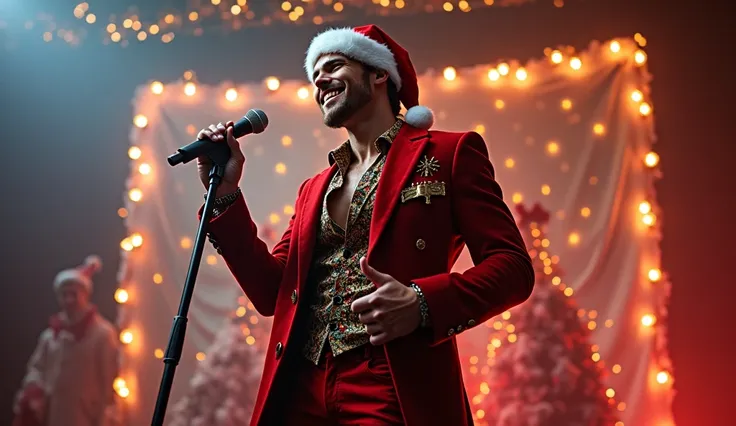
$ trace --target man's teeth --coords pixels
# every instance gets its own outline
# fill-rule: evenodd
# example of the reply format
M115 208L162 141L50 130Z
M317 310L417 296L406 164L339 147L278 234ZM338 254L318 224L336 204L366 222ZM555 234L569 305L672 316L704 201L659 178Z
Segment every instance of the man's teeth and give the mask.
M324 96L323 104L324 103L325 103L332 98L338 95L340 93L336 90L334 90L327 92Z

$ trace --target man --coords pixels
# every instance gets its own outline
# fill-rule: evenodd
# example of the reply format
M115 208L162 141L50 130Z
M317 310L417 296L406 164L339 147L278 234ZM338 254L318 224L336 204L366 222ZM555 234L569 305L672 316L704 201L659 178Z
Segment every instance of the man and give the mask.
M98 256L89 256L81 266L59 272L55 278L53 285L62 311L51 317L49 327L41 335L36 348L31 357L21 391L16 399L14 426L101 426L106 425L113 408L113 382L117 372L118 353L117 334L113 326L99 314L89 300L92 290L92 276L102 267Z
M270 253L260 239L238 186L245 158L232 134L232 123L213 125L201 131L199 137L228 143L232 151L209 230L210 239L255 307L264 315L275 316L252 425L472 425L473 419L463 383L455 336L524 301L532 291L534 276L531 262L510 211L504 203L483 139L476 133L428 131L433 121L431 110L419 105L417 77L407 52L379 28L371 25L352 29L331 29L314 38L306 55L305 68L326 126L346 129L349 140L329 154L330 167L302 184L298 191L295 212L282 239ZM466 243L476 266L461 274L448 272ZM201 182L206 186L211 163L205 158L198 159ZM404 119L397 119L402 103L407 109Z

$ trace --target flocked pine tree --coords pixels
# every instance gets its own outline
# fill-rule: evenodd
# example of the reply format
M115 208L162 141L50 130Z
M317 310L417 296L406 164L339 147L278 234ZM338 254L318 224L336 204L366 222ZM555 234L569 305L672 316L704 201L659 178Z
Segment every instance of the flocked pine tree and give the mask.
M561 282L557 259L548 252L549 241L545 234L550 214L537 204L530 210L518 205L519 224L534 264L536 283L533 293L525 303L505 314L509 318L513 317L513 338L506 339L511 343L500 345L497 338L489 364L486 395L481 404L484 415L482 421L489 426L613 426L616 421L613 408L602 385L602 368L593 359L593 353L588 338L589 332L578 319L572 288L566 288Z
M169 426L237 426L249 424L263 365L263 353L254 342L253 337L244 333L243 317L235 316L218 334L191 380L187 394L173 406L169 415L171 421Z
M168 414L170 426L244 426L249 424L262 372L264 359L264 351L267 344L271 321L257 314L253 306L243 295L239 301L239 305L216 336L214 342L205 352L205 357L201 362L190 382L186 395L172 406ZM270 226L261 226L259 235L271 248L276 241L276 232Z

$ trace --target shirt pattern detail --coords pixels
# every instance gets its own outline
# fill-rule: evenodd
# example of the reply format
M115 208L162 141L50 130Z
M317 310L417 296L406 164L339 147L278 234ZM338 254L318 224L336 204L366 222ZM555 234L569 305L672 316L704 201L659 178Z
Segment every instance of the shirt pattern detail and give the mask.
M352 159L352 152L348 141L330 153L330 161L338 165L337 171L330 182L323 200L316 245L307 284L312 297L309 312L309 325L306 343L303 349L304 355L317 365L327 344L334 356L369 343L369 337L358 317L350 308L353 301L372 292L375 288L374 284L364 276L360 269L359 259L367 253L369 232L377 186L386 160L388 150L404 121L397 120L395 124L377 139L375 143L380 153L376 161L368 168L359 181L349 207L346 229L342 229L328 214L327 200L332 191L341 188Z

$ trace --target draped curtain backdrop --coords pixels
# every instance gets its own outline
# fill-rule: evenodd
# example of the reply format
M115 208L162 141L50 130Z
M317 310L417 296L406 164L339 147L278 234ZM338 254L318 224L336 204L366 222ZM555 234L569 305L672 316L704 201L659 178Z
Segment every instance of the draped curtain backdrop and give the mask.
M564 48L528 62L511 61L456 70L428 71L419 78L423 103L435 110L437 129L456 131L474 130L484 136L508 205L541 203L551 214L547 251L565 272L560 283L572 288L581 319L592 331L591 345L606 372L606 388L625 425L671 425L671 368L666 354L665 323L668 282L659 272L659 213L651 183L657 178L656 157L649 154L654 139L645 56L633 40L624 39L603 43L593 42L583 53ZM115 387L125 399L129 424L149 423L163 367L162 356L181 294L204 193L193 163L171 168L165 159L207 125L241 116L251 107L263 108L271 122L265 133L240 140L248 160L241 186L261 234L271 245L284 229L291 214L298 184L327 166L327 152L345 140L344 132L325 128L306 82L268 80L262 84L223 83L217 86L203 86L190 79L139 87L134 100L134 123L130 137L131 170L124 215L130 235L121 243L123 260L119 283L129 297L120 305L119 322L126 345L123 358L123 372ZM253 311L222 260L207 242L191 309L182 361L177 371L170 407L182 396L198 363L229 316L248 317L255 346L266 342L256 331L267 331L269 322ZM498 336L492 320L458 337L469 396L475 405L485 398L489 335ZM454 267L460 272L472 264L466 252Z

